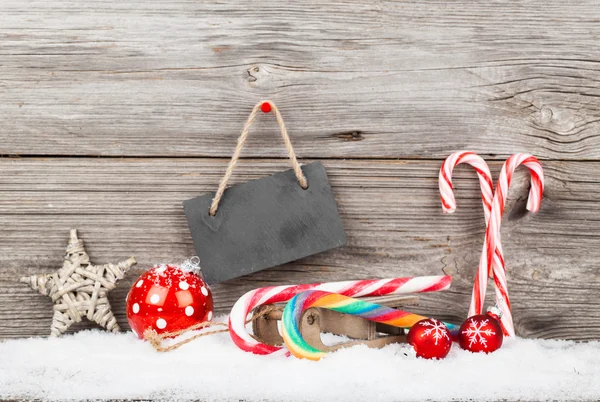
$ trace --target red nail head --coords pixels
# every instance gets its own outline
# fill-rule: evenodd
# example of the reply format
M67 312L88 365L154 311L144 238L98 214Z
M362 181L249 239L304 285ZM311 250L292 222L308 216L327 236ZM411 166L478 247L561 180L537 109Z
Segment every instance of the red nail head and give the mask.
M268 102L264 102L261 104L261 108L262 112L267 113L271 112L271 104Z

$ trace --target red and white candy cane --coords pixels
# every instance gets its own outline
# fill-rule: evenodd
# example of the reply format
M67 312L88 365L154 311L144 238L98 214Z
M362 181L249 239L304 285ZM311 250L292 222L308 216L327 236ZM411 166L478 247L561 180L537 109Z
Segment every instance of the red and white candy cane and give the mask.
M494 193L492 175L486 162L478 155L472 152L466 151L460 151L452 154L444 161L440 169L439 176L439 186L443 211L446 213L453 213L456 209L456 203L453 190L452 177L453 169L460 164L468 164L472 166L477 173L480 183L486 228L487 228L491 212ZM487 254L481 258L475 280L469 312L469 316L482 314L483 310L483 304L485 300L487 280L490 273L490 267L495 272L502 272L501 276L505 278L504 271L504 262L501 244L498 237L491 267L487 262ZM497 288L501 286L500 294L506 295L506 284L496 282ZM494 278L498 277L495 273Z
M276 286L260 288L247 292L234 305L229 316L229 330L232 340L240 349L257 354L290 354L285 347L268 345L261 342L253 337L246 329L246 322L248 314L254 309L263 305L288 301L301 292L312 289L321 290L353 297L381 296L395 294L404 294L441 291L449 288L453 279L449 276L426 276L420 277L393 278L376 280L362 280L281 286Z
M452 154L444 161L440 169L439 176L439 186L443 211L448 214L456 211L456 203L453 190L452 179L453 170L457 165L465 163L470 165L476 170L480 183L486 226L490 215L493 197L493 180L487 163L478 155L472 152L466 151L460 151Z
M487 283L487 278L491 263L491 258L495 250L500 243L500 224L513 174L517 167L522 165L528 168L531 176L531 184L526 209L534 213L539 212L544 189L544 176L542 167L537 158L529 154L517 153L508 158L503 167L498 180L492 204L491 214L487 228L481 259L487 261L487 267L484 271L485 275L480 272L480 286L485 287ZM515 334L507 288L505 269L494 269L494 278L496 285L496 301L502 313L501 322L505 334L511 337ZM470 312L469 316L477 313ZM476 288L473 292L475 297Z

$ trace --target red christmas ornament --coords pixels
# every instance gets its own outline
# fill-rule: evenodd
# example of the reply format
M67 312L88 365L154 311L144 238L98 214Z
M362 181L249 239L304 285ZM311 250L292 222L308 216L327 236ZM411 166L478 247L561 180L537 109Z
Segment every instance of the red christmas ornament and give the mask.
M270 103L268 102L264 102L261 104L261 108L262 112L267 113L269 113L270 112L272 108Z
M452 341L450 332L444 323L435 319L430 318L419 321L410 328L407 338L408 343L414 347L417 356L426 359L441 359L446 357L451 349Z
M500 348L503 342L503 332L499 322L498 317L492 310L487 313L480 315L476 315L468 318L460 327L458 337L458 341L461 348L476 353L481 352L490 353Z
M154 267L142 275L136 280L127 297L126 310L129 323L135 334L142 340L145 329L152 329L159 333L176 331L185 329L197 323L211 320L213 316L213 303L211 291L202 278L192 269L171 265L161 265Z

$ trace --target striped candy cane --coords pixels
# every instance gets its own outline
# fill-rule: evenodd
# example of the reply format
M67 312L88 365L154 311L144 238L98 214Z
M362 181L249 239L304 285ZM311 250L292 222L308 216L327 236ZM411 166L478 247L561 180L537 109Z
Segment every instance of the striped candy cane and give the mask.
M263 305L288 301L301 292L313 289L331 292L353 297L361 297L443 291L449 288L453 279L449 276L426 276L422 277L395 278L376 280L361 280L336 282L267 287L255 289L243 295L234 305L229 316L229 330L232 340L240 349L257 354L290 354L285 347L263 344L246 331L246 320L249 313L254 309Z
M526 209L534 213L539 212L544 188L544 179L543 170L537 158L529 154L517 153L508 158L503 167L495 190L489 222L486 230L486 234L481 258L487 262L487 268L478 272L481 286L485 288L491 263L490 259L500 242L500 224L513 174L518 166L523 165L529 169L531 180L531 185ZM496 269L494 263L494 278L496 285L496 301L502 313L501 322L504 332L511 337L515 334L507 288L505 269ZM479 313L470 310L469 316ZM475 299L475 288L472 295Z
M456 209L456 203L453 190L452 179L453 169L460 164L469 164L476 170L480 183L486 228L487 228L491 212L494 192L493 187L493 180L487 163L478 155L472 152L464 151L460 151L450 155L443 163L440 169L439 176L439 186L443 211L446 213L453 213ZM488 266L490 266L494 272L501 272L504 277L504 260L500 240L497 240L491 267L487 261L487 254L481 258L475 280L469 312L469 316L482 314L486 294L487 282L490 272ZM506 284L496 282L496 287L502 287L499 293L503 295L507 295Z
M478 155L472 152L466 151L461 151L452 154L444 161L440 169L439 176L439 186L441 197L443 211L446 213L453 213L456 209L456 203L453 190L452 179L453 170L457 165L465 163L470 165L476 170L480 183L486 225L489 218L492 206L493 192L493 183L491 174L487 163Z

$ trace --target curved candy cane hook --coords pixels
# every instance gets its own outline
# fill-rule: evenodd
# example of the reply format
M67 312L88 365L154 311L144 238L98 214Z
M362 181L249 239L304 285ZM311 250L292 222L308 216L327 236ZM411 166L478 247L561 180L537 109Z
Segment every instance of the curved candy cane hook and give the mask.
M491 211L493 196L493 183L491 174L487 163L478 155L472 152L466 151L460 151L452 154L444 161L440 169L439 176L439 187L441 198L443 211L446 213L453 213L456 209L456 203L453 190L452 179L453 170L457 165L465 163L470 165L476 170L480 183L486 226Z
M537 158L529 154L519 153L509 157L503 166L495 191L490 218L487 229L481 259L486 261L488 273L491 265L490 258L500 242L500 224L513 174L519 165L523 165L529 169L531 180L531 186L528 198L527 209L534 213L539 211L544 189L544 176L542 167ZM505 269L497 269L494 264L493 269L496 286L496 299L498 306L502 313L501 324L506 335L511 336L515 334L507 288ZM482 286L487 285L487 273L484 280L480 275Z
M479 179L482 197L486 228L487 228L491 212L494 193L492 177L487 163L478 155L472 152L466 151L460 151L450 155L443 163L440 169L439 178L439 186L443 209L445 213L453 213L456 208L456 203L453 191L452 178L453 169L458 165L463 163L471 165L476 171ZM489 271L486 254L486 259L481 259L475 279L469 312L469 316L473 315L482 314L485 299L487 284L487 279L491 271ZM504 271L504 260L500 241L497 241L493 262L496 271ZM507 293L504 290L502 294Z

